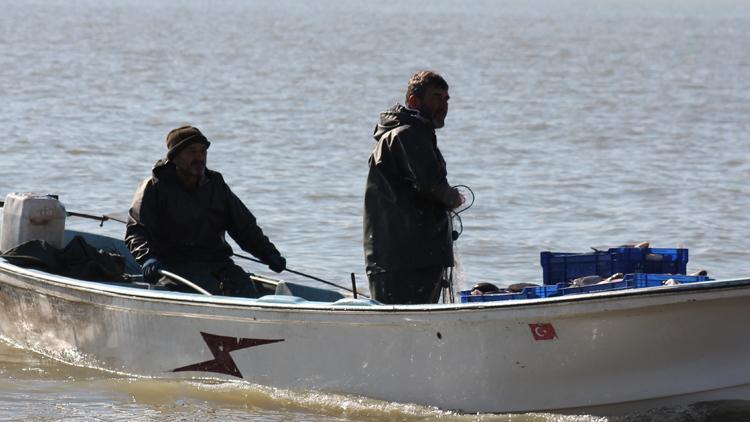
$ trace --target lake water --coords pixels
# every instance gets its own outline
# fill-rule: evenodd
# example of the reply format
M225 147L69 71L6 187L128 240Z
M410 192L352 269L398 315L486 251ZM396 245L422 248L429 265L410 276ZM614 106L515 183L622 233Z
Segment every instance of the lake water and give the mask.
M222 1L0 0L0 125L5 140L0 144L0 193L31 191L58 194L68 210L93 214L126 212L137 186L165 151L165 135L170 129L186 123L198 126L211 140L208 166L223 175L294 269L348 286L350 273L355 273L361 289L366 289L361 233L363 191L377 114L402 98L409 75L425 67L442 73L451 86L450 113L437 138L448 164L450 183L469 185L477 197L474 206L462 214L464 231L457 244L459 290L483 280L502 284L541 280L540 250L584 252L648 240L653 247L689 248L688 272L704 268L716 279L750 275L750 3L741 0L699 1L580 0L381 2L330 0ZM249 419L268 420L593 420L585 415L455 415L428 408L388 403L354 397L272 390L240 384L198 384L137 379L64 365L3 343L0 347L0 419L199 420ZM727 404L631 416L699 420L706 415L750 417L747 407ZM110 221L99 230L118 237L124 233L123 225ZM97 222L68 219L69 228L96 228ZM262 274L266 269L249 264L248 269Z

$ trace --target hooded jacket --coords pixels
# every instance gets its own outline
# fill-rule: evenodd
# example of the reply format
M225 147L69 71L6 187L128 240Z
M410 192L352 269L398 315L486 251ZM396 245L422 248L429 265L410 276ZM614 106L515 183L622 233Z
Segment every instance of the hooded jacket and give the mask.
M434 129L430 121L421 117L417 111L397 105L382 114L374 132L374 138L377 143L369 159L369 168L364 201L364 247L367 273L371 274L389 271L410 270L439 266L453 266L453 254L449 211L453 192L447 180L446 164L438 147Z
M280 253L259 228L254 216L236 195L232 192L220 173L206 169L204 178L196 189L188 190L180 181L174 164L165 160L160 160L155 164L151 176L142 183L135 194L129 213L125 242L138 262L142 264L151 257L167 262L201 261L208 262L229 259L233 253L231 246L225 241L225 232L229 234L241 248L267 263L269 258Z

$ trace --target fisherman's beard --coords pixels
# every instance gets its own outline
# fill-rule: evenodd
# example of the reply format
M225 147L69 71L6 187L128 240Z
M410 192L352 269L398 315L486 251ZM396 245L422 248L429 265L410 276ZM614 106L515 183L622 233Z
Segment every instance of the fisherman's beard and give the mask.
M201 176L204 174L206 166L206 161L197 160L193 161L184 169L185 173L191 176Z
M419 111L421 116L431 122L433 127L436 129L444 127L446 115L446 113L434 113L431 109L426 107L419 108Z

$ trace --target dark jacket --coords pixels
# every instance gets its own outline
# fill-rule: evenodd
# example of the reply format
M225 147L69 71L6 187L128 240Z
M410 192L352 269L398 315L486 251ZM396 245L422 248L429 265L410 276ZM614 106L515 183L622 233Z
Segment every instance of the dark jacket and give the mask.
M381 114L379 124L375 127L374 137L377 143L370 157L364 204L364 249L368 274L400 270L411 270L429 267L453 265L453 255L449 211L453 191L447 181L446 164L437 146L435 132L430 122L423 118L415 111L397 105Z
M125 239L128 247L138 262L142 264L153 256L165 262L202 261L221 261L233 256L232 249L225 239L225 232L229 234L241 248L267 263L270 256L280 254L259 227L254 216L224 181L220 173L206 169L204 178L195 190L187 190L178 178L174 164L161 160L153 167L152 176L143 182L136 193L130 210Z

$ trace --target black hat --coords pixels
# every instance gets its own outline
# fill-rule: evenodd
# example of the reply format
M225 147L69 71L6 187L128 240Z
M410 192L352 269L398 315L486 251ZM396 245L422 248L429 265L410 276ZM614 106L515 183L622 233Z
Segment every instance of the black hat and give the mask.
M170 131L167 136L166 141L168 149L167 158L171 161L184 148L193 143L202 143L209 147L210 143L207 139L197 128L190 126L184 126L177 128Z

